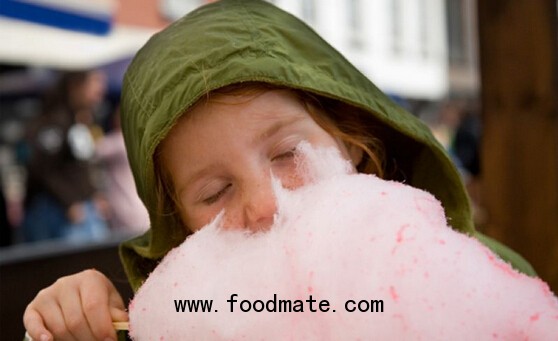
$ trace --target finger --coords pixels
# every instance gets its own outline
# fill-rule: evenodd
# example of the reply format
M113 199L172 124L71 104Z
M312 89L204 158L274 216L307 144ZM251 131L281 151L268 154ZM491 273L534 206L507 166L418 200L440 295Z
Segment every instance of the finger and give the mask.
M114 322L125 322L129 321L129 317L128 313L124 310L117 308L111 307L110 310L111 320Z
M32 307L28 306L25 311L23 318L23 322L26 330L29 335L33 340L40 341L52 341L53 337L51 333L46 329L44 322L40 314Z
M30 306L39 316L45 329L48 331L52 339L61 340L75 340L68 330L65 324L61 309L56 299L56 295L53 290L43 289L37 296ZM34 333L29 334L33 337ZM41 336L39 335L39 341Z
M47 329L52 333L55 340L59 341L75 341L76 339L69 330L65 322L61 307L59 306L58 302L53 302L45 306L41 309L41 312L44 317L45 324Z
M59 302L66 327L71 335L78 340L93 340L95 339L84 313L79 295L78 289L70 288L67 293L61 296Z
M111 281L107 281L108 289L110 293L109 295L109 299L110 313L113 321L128 321L128 314L126 311L125 305L122 298L114 286Z
M109 304L109 286L110 282L102 274L94 272L96 273L91 274L92 280L88 281L84 281L80 291L80 298L82 307L89 326L95 338L102 340L109 339L116 340L116 333L112 326L112 321Z
M108 285L109 285L108 291L109 289L109 298L110 306L113 307L117 308L121 310L125 310L125 305L122 298L114 286L109 281Z
M87 323L94 336L94 338L103 340L109 338L115 340L116 335L112 327L112 322L106 294L105 297L98 296L96 297L92 297L82 290L81 295L81 302Z

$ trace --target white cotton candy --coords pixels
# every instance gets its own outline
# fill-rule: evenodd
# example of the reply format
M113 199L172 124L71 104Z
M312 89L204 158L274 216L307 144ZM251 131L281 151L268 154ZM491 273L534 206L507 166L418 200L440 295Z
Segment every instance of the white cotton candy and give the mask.
M347 340L366 339L389 340L558 340L558 301L543 281L518 273L474 239L451 230L447 225L442 206L431 194L399 183L385 181L369 175L348 174L350 167L333 152L325 150L312 151L308 146L302 146L306 161L301 168L313 183L294 191L289 191L276 184L278 211L270 231L251 234L235 229L220 229L218 219L190 237L180 246L170 252L143 285L130 305L130 335L136 340ZM315 310L321 300L329 300L329 312L310 312L305 302L304 312L240 312L240 301L272 300L275 293L278 300L307 300L312 294ZM175 300L213 300L212 312L176 312ZM383 312L346 312L344 303L349 300L383 301ZM239 294L232 313L228 301L232 294Z

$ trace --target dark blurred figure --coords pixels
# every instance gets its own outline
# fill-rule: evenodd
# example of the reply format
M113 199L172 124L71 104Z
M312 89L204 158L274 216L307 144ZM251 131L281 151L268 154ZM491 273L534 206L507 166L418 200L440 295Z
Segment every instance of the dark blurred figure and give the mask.
M479 227L486 223L486 214L483 203L480 182L481 171L480 148L482 128L478 108L472 103L464 103L459 109L459 122L455 129L453 139L451 146L451 152L459 162L459 166L464 177L464 182L471 200L475 224Z
M460 161L462 166L471 176L476 177L480 175L480 151L481 125L479 117L475 112L473 107L469 105L462 110L460 122L456 129L452 147L453 153Z
M443 103L439 110L427 111L421 115L421 119L423 119L431 129L433 134L446 149L461 175L471 200L474 221L477 226L483 225L486 221L486 214L483 206L480 179L481 168L480 161L481 122L478 112L478 108L473 100L463 99L454 99Z
M95 110L103 100L106 88L106 76L98 71L80 71L63 73L56 85L45 96L41 114L30 126L28 138L30 153L28 164L28 182L25 203L25 217L22 225L24 240L28 242L54 238L66 238L70 240L83 241L104 238L108 230L102 214L103 202L97 195L93 181L91 159L94 154L94 144L90 126L93 121Z
M11 245L12 239L12 227L8 218L7 204L5 198L3 190L0 187L0 247L8 246Z

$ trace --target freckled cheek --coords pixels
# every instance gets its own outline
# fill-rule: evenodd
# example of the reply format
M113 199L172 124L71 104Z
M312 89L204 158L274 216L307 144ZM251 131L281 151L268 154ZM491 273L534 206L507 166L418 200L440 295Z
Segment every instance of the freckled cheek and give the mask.
M216 217L219 212L214 212L211 210L205 210L193 212L186 210L181 209L180 215L183 223L186 228L192 232L196 232L202 229L208 224Z
M275 170L273 175L280 180L283 187L292 190L297 189L305 184L304 176L302 176L294 163L292 166L282 168L279 171Z
M304 185L305 185L305 181L303 177L299 174L295 172L285 176L285 177L281 179L283 187L292 190L296 189Z
M237 197L228 198L228 201L222 205L216 205L203 211L198 213L196 221L197 221L198 230L200 230L215 219L219 213L224 212L222 217L220 227L227 229L241 228L245 225L243 218L241 203L241 199Z

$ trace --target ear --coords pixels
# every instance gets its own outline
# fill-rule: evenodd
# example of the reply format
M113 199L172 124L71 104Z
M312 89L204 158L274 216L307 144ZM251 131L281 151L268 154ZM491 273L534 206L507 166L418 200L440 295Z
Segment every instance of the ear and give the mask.
M353 164L355 168L360 164L363 158L363 150L359 147L353 144L349 144L347 148L348 150L349 155Z

